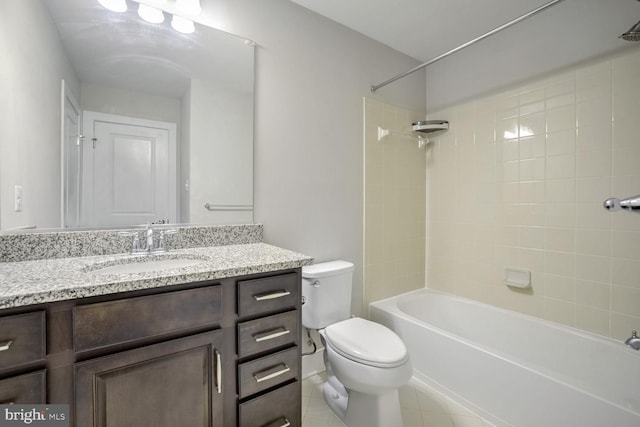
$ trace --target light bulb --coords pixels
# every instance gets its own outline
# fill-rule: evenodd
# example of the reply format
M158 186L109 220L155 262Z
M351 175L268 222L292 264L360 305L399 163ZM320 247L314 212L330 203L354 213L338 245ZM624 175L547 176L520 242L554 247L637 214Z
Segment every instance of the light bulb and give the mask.
M109 10L116 12L124 12L128 9L127 8L126 0L98 0L99 3L104 7Z
M140 3L138 10L138 15L144 20L150 23L158 24L164 22L164 15L162 11L153 7Z
M174 15L171 22L172 27L177 31L185 34L189 34L195 32L195 27L193 21L187 19L180 16Z
M189 16L195 16L199 15L202 11L200 3L200 0L176 0L176 10L181 14Z

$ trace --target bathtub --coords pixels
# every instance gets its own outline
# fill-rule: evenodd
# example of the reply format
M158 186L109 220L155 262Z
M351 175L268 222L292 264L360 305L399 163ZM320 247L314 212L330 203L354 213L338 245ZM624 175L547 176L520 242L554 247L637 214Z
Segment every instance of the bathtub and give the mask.
M425 289L370 304L370 318L395 330L406 344L414 367L414 380L425 383L464 405L497 426L568 427L578 426L611 427L640 426L640 353L618 342L533 317L494 307L460 297Z

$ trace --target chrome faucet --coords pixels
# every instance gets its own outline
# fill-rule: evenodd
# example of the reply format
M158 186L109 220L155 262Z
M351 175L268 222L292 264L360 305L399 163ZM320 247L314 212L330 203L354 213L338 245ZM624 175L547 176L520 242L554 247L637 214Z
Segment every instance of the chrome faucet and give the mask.
M153 250L154 246L154 231L150 223L147 223L146 225L145 232L146 242L146 246L145 248L146 252L150 252Z
M120 232L121 235L129 236L133 237L131 252L132 255L144 255L165 253L167 250L165 236L169 234L174 234L178 231L174 229L166 230L159 230L159 238L156 243L154 236L154 229L150 223L146 223L144 231L144 240L140 240L140 235L138 231L132 231Z
M640 350L640 339L637 335L637 334L636 330L632 331L632 336L625 341L625 344L635 350Z

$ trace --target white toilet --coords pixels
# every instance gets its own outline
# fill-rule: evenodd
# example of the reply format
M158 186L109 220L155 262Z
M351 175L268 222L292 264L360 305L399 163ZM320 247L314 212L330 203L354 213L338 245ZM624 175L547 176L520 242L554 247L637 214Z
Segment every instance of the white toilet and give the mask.
M327 378L323 391L326 402L348 427L377 427L402 426L398 388L408 382L412 375L412 368L406 347L402 341L394 332L382 325L360 318L350 316L353 264L345 261L333 261L302 267L302 291L304 302L302 309L302 325L310 329L318 329L325 345L325 362Z

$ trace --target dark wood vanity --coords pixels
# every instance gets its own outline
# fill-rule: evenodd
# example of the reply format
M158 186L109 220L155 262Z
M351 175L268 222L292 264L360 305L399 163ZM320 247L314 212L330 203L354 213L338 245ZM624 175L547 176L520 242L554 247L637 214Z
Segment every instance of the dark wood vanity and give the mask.
M98 426L241 426L243 427L301 425L300 268L177 285L0 310L0 403L32 403L69 404L72 424L79 427Z

